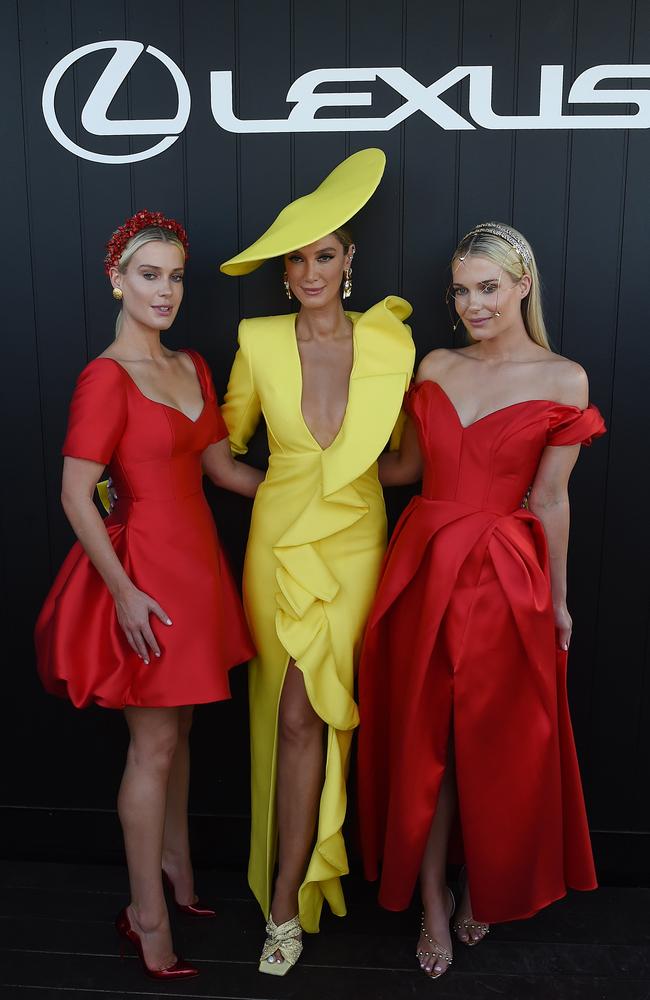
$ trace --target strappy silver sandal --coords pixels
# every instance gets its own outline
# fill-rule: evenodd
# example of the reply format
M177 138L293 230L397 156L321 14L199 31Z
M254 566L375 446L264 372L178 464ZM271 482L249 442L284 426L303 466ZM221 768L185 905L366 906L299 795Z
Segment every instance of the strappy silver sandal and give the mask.
M490 932L490 924L479 922L470 917L454 922L454 930L459 941L469 947L473 947L480 943ZM464 865L459 876L459 886L461 893L464 893L467 886L467 873ZM468 940L466 941L459 937L459 931L465 930L468 935ZM472 941L471 932L478 933L481 935L478 939Z
M415 953L422 967L431 956L434 960L434 964L440 960L444 961L447 965L447 969L437 973L424 971L427 978L436 979L445 974L448 968L453 963L453 956L451 952L440 945L429 933L425 925L425 915L423 910L420 930L421 934L426 940L430 950L419 950ZM451 903L451 909L448 918L450 922L455 912L455 899L451 889L447 887Z

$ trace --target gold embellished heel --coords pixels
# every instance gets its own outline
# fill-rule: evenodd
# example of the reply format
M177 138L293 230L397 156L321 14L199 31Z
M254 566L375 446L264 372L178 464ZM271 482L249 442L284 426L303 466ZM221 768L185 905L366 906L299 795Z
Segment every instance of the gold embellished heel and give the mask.
M259 972L277 976L284 976L296 963L302 951L302 929L300 924L299 915L279 925L275 924L270 913L266 928L266 938L259 962ZM281 953L283 961L279 962L275 957L276 950Z
M441 960L447 964L447 968L450 967L453 961L453 956L451 952L440 945L429 933L425 925L425 914L423 910L422 915L420 934L426 939L430 950L418 950L416 954L421 966L425 959L425 965L427 959L432 957L435 963ZM448 920L451 921L455 911L455 899L451 889L447 887L451 904ZM424 972L428 978L435 979L439 978L446 973L447 969L438 973L430 972Z

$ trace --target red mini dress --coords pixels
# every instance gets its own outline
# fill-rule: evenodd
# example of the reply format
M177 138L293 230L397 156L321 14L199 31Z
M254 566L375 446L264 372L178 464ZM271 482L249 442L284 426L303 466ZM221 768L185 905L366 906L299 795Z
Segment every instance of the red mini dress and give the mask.
M584 410L539 399L508 405L464 427L440 385L425 380L412 388L405 405L417 428L424 464L423 488L402 514L391 540L365 638L359 677L360 725L358 763L361 848L367 877L376 879L382 862L379 902L390 909L404 909L410 902L437 802L450 736L454 746L458 800L458 852L466 861L474 919L492 923L527 917L573 888L590 889L596 886L586 815L567 702L565 652L557 649L546 540L541 521L521 504L547 445L587 444L604 432L604 421L594 405Z
M39 616L35 632L38 669L44 687L52 694L69 698L77 708L94 702L108 708L178 706L217 701L230 697L228 669L255 656L238 594L219 542L212 514L202 489L201 453L210 445L228 436L207 364L197 352L187 351L195 366L205 405L195 422L174 407L147 398L120 363L108 358L95 359L80 373L71 403L67 433L62 451L64 455L107 464L119 499L104 523L116 553L134 585L157 601L173 622L169 627L150 614L150 623L162 653L145 664L131 648L117 619L113 598L79 542L74 545L60 569Z

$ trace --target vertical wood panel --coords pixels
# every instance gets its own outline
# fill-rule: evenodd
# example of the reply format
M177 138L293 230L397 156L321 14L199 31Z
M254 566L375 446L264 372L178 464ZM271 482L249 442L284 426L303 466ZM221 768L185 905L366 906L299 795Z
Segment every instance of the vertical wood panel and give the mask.
M30 236L30 208L26 174L22 106L20 49L16 5L4 4L0 9L0 36L7 45L0 64L0 88L6 101L0 123L0 141L4 187L10 194L3 204L3 226L6 234L4 262L0 274L0 294L4 316L2 352L5 384L0 399L0 412L5 433L3 439L3 487L0 497L0 514L2 585L1 620L4 640L6 703L11 706L11 719L6 734L11 738L26 732L43 717L38 708L46 708L33 668L31 629L50 575L47 503L43 487L44 479L43 435L33 296ZM15 799L25 785L25 768L7 767L3 783L4 801ZM38 788L29 791L30 796L40 794Z
M388 158L383 178L368 207L360 213L354 227L360 257L355 262L355 281L351 306L364 309L389 293L399 293L401 285L401 251L402 229L401 204L402 168L401 141L403 125L388 132L354 132L349 134L349 152L376 145L382 148ZM401 66L403 59L403 11L401 3L377 4L370 0L353 0L350 5L350 65L356 67ZM353 89L370 90L373 94L373 109L367 109L368 115L389 113L398 102L397 97L387 88L370 83L355 85Z
M20 8L20 31L23 59L23 93L27 146L27 175L30 193L32 257L35 278L34 289L45 450L45 490L51 516L51 548L53 564L59 565L70 539L58 502L61 470L60 451L65 429L68 402L76 375L86 361L85 306L81 260L79 194L79 161L55 142L46 127L41 112L41 93L44 77L54 63L74 47L69 0L54 0L40 10L40 18L31 17L25 5ZM67 74L59 88L58 114L63 127L70 136L75 134L75 103L71 75Z
M514 134L507 131L486 131L479 128L473 132L462 132L460 136L459 203L458 224L459 238L480 221L497 220L507 222L511 221L513 184L512 169ZM518 47L518 0L493 0L489 5L479 0L464 0L463 12L461 57L463 65L493 65L492 107L495 113L506 115L515 113L515 76Z
M183 218L185 213L184 182L184 139L182 135L168 150L156 157L138 162L132 166L134 208L159 209L173 217ZM151 43L163 51L178 65L183 65L182 38L182 22L180 12L180 0L156 0L154 8L148 0L135 0L127 4L126 37L140 41L146 46ZM176 91L168 71L157 61L144 52L129 76L129 103L131 117L146 118L160 115L161 107L165 109L164 117L173 115L176 108ZM203 86L207 83L204 70Z
M270 5L257 3L253 0L242 0L237 6L239 116L247 118L286 118L289 110L285 100L291 81L291 5L288 0ZM233 252L242 249L260 235L271 223L279 211L291 198L291 152L289 135L242 135L240 142L240 171L239 208L241 224L241 246L233 248ZM241 309L244 316L280 312L289 306L283 292L277 262L269 262L243 279L228 279L240 281Z
M163 211L166 215L185 221L186 198L185 189L185 135L181 136L171 147L159 156L134 163L132 170L133 202L135 211L144 208ZM183 34L179 0L157 0L153 9L150 0L134 0L127 4L126 37L142 41L144 45L152 44L166 53L178 65L183 68ZM176 89L168 72L158 61L144 52L129 77L129 101L131 117L146 118L159 115L161 106L165 108L164 117L171 117L176 111ZM167 339L171 347L187 343L186 308L182 305L174 325L173 334Z
M595 659L590 780L594 824L607 829L648 829L650 825L650 801L647 791L650 781L650 688L648 684L648 610L650 606L650 582L646 569L650 543L650 523L644 514L650 479L645 437L648 424L648 373L650 369L650 348L646 330L648 274L647 265L650 254L650 232L645 211L650 173L650 150L645 132L631 132L629 136L617 324L612 316L608 287L594 286L591 297L605 308L608 322L616 323L616 349L612 395L604 536ZM637 4L633 61L650 63L650 10L646 4ZM594 223L595 257L607 252L608 229L599 230L600 210ZM613 342L612 329L593 330L604 340ZM586 270L592 271L591 255ZM616 259L609 265L617 271Z
M459 138L458 133L442 129L419 111L406 121L404 151L404 188L403 293L415 307L412 321L419 356L436 347L449 346L451 334L451 321L444 301L445 289L449 280L449 259L456 243L457 187ZM433 5L425 0L406 3L406 69L425 87L449 71L459 58L460 5L453 0ZM457 111L460 105L459 92L456 88L442 98Z
M323 7L308 5L295 0L293 7L293 29L292 80L316 67L342 67L346 66L348 33L346 0L335 0ZM297 197L315 188L330 170L346 156L347 137L345 133L327 133L297 134L293 140L294 149L292 174L294 186L293 196ZM325 109L318 117L341 116L341 109Z
M81 262L83 278L87 348L87 360L101 353L114 337L114 321L119 309L111 296L110 286L103 269L104 247L111 234L131 213L131 181L129 165L105 165L79 159ZM95 6L76 0L72 6L73 45L77 47L97 41L128 38L123 2ZM93 150L114 154L119 151L114 139L104 139L86 134L80 123L81 111L101 72L114 52L108 50L83 59L76 64L74 71L76 94L76 129L79 143ZM121 88L111 105L110 117L128 119L127 85ZM118 147L124 153L129 152L128 139L122 139Z
M46 473L31 487L42 495L47 505L52 569L57 569L73 538L60 506L61 454L68 404L75 378L87 359L87 296L84 282L80 198L80 161L64 151L53 139L45 125L41 110L41 93L45 77L53 65L76 46L71 2L59 0L41 7L37 18L23 5L19 6L23 85L23 104L26 133L26 177L29 190L31 249L34 280L34 313L36 325L36 361L39 373ZM37 754L25 754L23 771L17 772L11 793L13 802L49 802L54 794L58 806L111 804L115 759L104 754L106 745L117 739L106 712L77 713L68 705L45 696L38 688L34 673L24 675L24 699L17 703L29 708L29 718L19 732L36 731L42 743ZM57 105L58 118L67 134L81 140L75 74L68 73L59 87ZM51 577L36 580L39 604ZM47 748L47 767L43 767L43 748ZM31 698L25 696L31 691L39 691ZM31 642L31 627L25 637ZM18 563L12 571L20 572Z
M565 241L571 139L570 132L520 131L516 137L512 220L515 226L531 238L542 277L544 313L549 334L555 350L562 350L561 336L564 293ZM565 66L565 86L571 84L574 43L575 3L554 4L550 9L545 5L523 3L519 45L519 68L516 114L537 114L539 109L540 69L542 65L561 64Z
M195 0L190 4L184 4L184 71L191 89L193 108L185 135L187 158L187 222L190 241L190 261L186 278L186 297L184 308L188 317L188 341L204 353L211 366L218 392L223 393L236 347L237 326L239 319L239 288L237 280L221 275L218 264L233 254L239 248L237 147L239 140L235 135L220 130L212 120L210 106L209 70L234 67L236 60L235 23L235 2L215 4L209 0Z
M563 353L583 364L589 375L592 397L609 421L616 324L627 134L623 132L587 131L574 133L572 141L563 334L562 339ZM572 479L573 518L569 567L569 599L575 625L569 689L580 738L586 780L588 805L595 823L612 791L605 788L593 765L592 752L583 739L587 720L592 710L590 694L594 681L594 666L598 653L596 626L599 604L605 490L611 436L579 462ZM631 3L627 0L613 8L606 2L592 3L588 10L579 5L576 44L576 73L601 62L628 62L630 57ZM598 164L598 179L593 178L594 164Z

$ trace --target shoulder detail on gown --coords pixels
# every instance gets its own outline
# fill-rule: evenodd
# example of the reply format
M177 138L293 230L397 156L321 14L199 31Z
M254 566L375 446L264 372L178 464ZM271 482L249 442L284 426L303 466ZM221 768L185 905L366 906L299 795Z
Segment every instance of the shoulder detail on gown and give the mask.
M363 474L377 459L388 441L398 419L404 398L412 376L415 358L415 349L410 328L403 321L411 315L412 308L407 301L397 296L388 296L362 314L351 314L355 324L356 355L350 378L348 402L344 421L336 440L322 454L323 496L330 496Z
M126 425L127 410L126 397L126 374L119 364L110 358L96 358L87 364L78 376L70 405L67 430L62 452L66 456L95 461L107 466Z
M552 404L547 437L547 444L553 446L566 446L580 444L589 446L594 439L603 435L606 431L605 421L595 404L590 404L583 410L571 405L561 404Z

